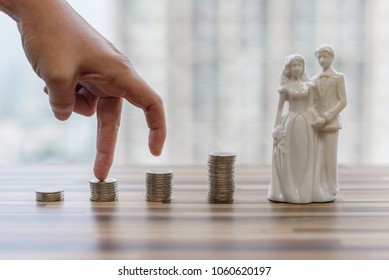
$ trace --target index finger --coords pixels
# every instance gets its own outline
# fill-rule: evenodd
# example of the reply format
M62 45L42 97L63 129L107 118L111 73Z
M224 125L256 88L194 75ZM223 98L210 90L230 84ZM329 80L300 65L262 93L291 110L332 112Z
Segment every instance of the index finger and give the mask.
M120 124L120 120L122 105L122 98L114 97L101 97L98 102L97 107L97 122L98 120L96 147L96 155L94 167L94 173L97 179L102 180L106 179L109 173L113 161L116 143Z

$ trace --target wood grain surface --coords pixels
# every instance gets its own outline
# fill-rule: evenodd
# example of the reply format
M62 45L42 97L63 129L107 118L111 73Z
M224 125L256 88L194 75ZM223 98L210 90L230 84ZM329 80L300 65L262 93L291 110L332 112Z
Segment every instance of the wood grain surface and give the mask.
M207 166L167 166L174 171L173 202L165 204L145 201L145 172L155 166L129 166L115 167L110 175L119 181L119 202L90 202L89 181L91 177L90 166L26 166L0 167L0 259L197 259L389 259L389 166L339 166L339 173L341 190L336 201L332 203L297 205L270 202L265 198L270 176L269 166L237 166L235 200L230 204L211 204L207 202ZM41 203L35 201L35 189L40 187L64 187L66 199L62 202Z

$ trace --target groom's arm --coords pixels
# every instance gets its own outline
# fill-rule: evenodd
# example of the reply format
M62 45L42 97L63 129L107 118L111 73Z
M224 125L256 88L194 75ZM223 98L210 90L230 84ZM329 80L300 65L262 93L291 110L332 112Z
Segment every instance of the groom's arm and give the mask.
M347 100L345 86L345 79L343 74L338 74L338 76L336 80L336 93L335 91L336 97L336 101L333 106L332 105L330 109L323 113L323 115L327 121L328 122L332 122L346 106L347 104Z

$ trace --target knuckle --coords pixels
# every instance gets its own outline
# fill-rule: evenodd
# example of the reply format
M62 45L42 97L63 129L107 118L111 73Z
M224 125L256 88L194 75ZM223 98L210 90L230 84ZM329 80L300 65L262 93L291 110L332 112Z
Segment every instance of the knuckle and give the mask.
M43 75L43 78L46 83L50 87L65 87L69 85L72 81L73 79L73 75L67 71L66 71L59 69L56 69L49 71Z
M165 106L164 105L164 102L161 96L157 94L156 95L156 104L161 107Z
M51 75L45 79L46 84L51 88L61 88L66 87L69 83L69 78L63 75L64 76L58 75Z

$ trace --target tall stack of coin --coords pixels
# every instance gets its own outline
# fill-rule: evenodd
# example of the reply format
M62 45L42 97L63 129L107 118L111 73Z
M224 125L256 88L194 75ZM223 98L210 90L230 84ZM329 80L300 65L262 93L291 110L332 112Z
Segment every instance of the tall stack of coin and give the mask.
M103 202L116 201L118 198L118 189L117 180L113 178L108 178L107 180L101 181L97 179L92 179L89 181L90 185L91 196L90 200L96 202Z
M171 202L172 198L173 172L171 170L163 169L156 169L152 170L148 170L146 173L146 199L151 202Z
M214 203L229 203L233 201L233 197L235 189L235 160L236 156L234 153L226 152L215 152L210 154L209 153L208 164L208 201Z
M64 190L60 188L40 188L36 190L36 200L42 202L48 202L63 201L64 199Z

